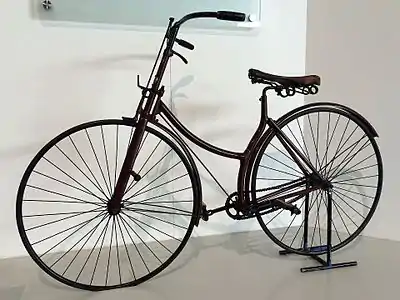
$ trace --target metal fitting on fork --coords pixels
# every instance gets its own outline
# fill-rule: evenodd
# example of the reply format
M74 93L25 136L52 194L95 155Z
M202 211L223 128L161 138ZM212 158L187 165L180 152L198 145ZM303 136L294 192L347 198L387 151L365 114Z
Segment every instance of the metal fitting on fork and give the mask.
M130 172L131 177L132 175L135 182L136 180L136 182L141 180L141 176L132 170Z

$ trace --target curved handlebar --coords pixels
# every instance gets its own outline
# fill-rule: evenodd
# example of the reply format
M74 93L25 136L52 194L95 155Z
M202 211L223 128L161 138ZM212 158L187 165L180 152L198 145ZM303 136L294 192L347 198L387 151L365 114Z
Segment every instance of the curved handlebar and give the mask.
M244 22L246 19L246 15L245 13L230 11L219 11L215 12L197 12L191 13L183 17L178 21L175 24L175 26L179 27L188 20L200 18L215 18L221 20L229 21Z
M196 12L188 14L183 17L179 20L173 24L173 18L170 18L170 24L168 28L168 32L167 34L170 41L169 47L168 51L172 51L171 54L176 55L180 58L187 64L188 62L183 56L172 49L175 42L181 46L187 49L192 50L194 49L194 45L184 40L177 38L178 32L181 25L187 21L192 19L203 18L213 18L221 20L239 22L244 22L246 19L246 15L245 13L230 11L219 11L215 12Z

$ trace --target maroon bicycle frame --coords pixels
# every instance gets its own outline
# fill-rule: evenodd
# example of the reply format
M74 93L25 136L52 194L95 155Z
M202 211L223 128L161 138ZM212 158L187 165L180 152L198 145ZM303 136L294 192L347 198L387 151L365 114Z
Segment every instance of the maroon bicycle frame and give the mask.
M317 171L302 153L295 146L280 129L278 124L268 116L267 107L267 98L266 93L269 88L264 88L261 98L261 117L257 128L246 148L243 152L234 152L217 147L199 138L190 131L179 121L162 101L162 97L164 92L164 88L161 83L170 58L175 54L185 61L181 55L173 50L173 46L177 41L177 36L181 25L188 20L196 18L218 18L218 12L199 12L187 15L180 20L174 23L174 19L170 18L169 24L159 53L159 58L166 40L166 45L163 51L160 63L151 85L150 83L153 72L150 77L146 87L138 85L142 90L142 96L140 101L134 118L132 119L136 127L127 151L117 182L114 193L108 204L110 210L119 210L130 176L137 175L132 171L145 131L147 125L156 121L156 116L161 113L179 133L198 146L210 152L223 157L240 160L240 165L237 180L237 189L238 200L236 209L242 211L250 205L250 196L247 188L249 185L252 165L259 150L261 148L264 135L274 132L283 145L306 176L309 174L304 164L315 174L319 177ZM291 197L311 192L314 188L306 188L308 189L291 194ZM304 185L303 181L291 186L293 187ZM152 71L156 69L158 58L157 59ZM258 200L268 199L266 195ZM269 131L265 131L268 124ZM185 41L186 45L180 45L188 48Z

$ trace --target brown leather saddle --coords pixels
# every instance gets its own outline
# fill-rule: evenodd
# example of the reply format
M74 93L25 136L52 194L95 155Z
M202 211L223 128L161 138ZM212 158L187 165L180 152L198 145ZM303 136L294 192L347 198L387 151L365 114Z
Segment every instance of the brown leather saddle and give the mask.
M252 82L253 83L277 83L281 85L286 88L287 87L299 87L316 85L319 86L321 82L320 77L316 75L296 76L295 77L281 76L263 72L259 70L255 69L249 69L248 75Z

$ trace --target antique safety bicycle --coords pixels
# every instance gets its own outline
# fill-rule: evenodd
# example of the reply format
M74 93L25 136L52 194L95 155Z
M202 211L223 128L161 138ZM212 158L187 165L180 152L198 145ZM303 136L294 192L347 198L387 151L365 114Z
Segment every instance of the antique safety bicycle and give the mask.
M179 30L184 22L197 18L215 18L220 20L241 22L246 20L245 13L219 11L191 13L176 21L171 17L147 85L141 86L142 94L135 116L118 119L97 120L76 126L60 134L42 148L27 167L18 190L16 212L18 229L25 248L39 267L58 281L73 287L95 291L137 285L151 278L167 267L184 248L195 226L217 212L225 212L234 220L257 219L263 231L286 253L294 253L318 258L322 263L321 269L352 265L356 262L331 264L330 254L352 242L362 231L370 220L377 206L382 188L382 159L376 142L377 132L364 117L349 107L333 103L312 103L296 108L276 120L269 118L267 108L267 92L273 91L283 98L297 94L310 95L318 93L320 78L315 75L296 77L277 76L251 68L248 73L251 82L265 85L260 98L261 114L259 124L244 152L229 151L210 144L190 132L176 117L162 100L165 89L162 80L171 57L176 56L186 63L186 58L175 50L177 45L193 51L193 44L177 37ZM203 187L195 160L196 158L224 191L222 186L192 148L188 146L188 141L216 155L239 161L236 192L228 193L224 206L209 210L203 200ZM326 262L319 258L322 253L327 255Z

